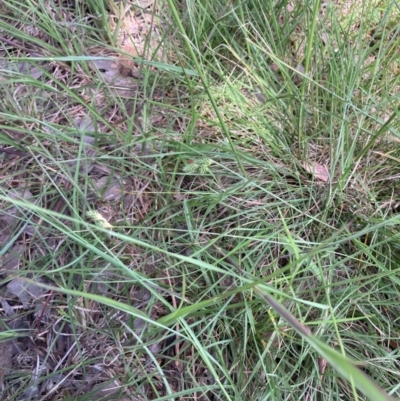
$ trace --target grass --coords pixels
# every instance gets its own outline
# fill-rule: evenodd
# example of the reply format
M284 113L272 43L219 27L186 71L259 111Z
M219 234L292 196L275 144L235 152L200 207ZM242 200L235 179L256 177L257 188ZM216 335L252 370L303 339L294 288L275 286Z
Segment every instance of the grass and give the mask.
M398 326L399 282L398 278L400 193L396 185L400 172L398 103L399 99L399 5L391 0L324 3L308 0L299 2L229 1L175 1L141 2L143 9L125 9L111 0L66 2L26 1L5 0L0 7L0 143L1 147L0 200L3 347L14 345L13 361L2 362L3 400L76 400L279 400L288 399L331 400L382 400L400 396L398 381L400 331ZM309 165L323 170L320 176Z

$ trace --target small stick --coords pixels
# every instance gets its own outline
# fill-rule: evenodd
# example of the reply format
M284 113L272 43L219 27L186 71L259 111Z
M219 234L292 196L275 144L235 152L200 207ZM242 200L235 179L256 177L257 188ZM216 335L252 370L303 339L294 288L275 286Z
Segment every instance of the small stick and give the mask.
M29 153L20 151L18 150L7 148L0 147L0 153L4 153L13 155L23 157L25 157L29 155Z

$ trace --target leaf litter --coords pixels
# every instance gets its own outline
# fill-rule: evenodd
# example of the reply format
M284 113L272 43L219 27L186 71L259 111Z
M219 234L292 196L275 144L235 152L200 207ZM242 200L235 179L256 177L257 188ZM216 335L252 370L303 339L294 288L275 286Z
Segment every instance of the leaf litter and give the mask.
M64 309L66 300L56 292L45 290L40 286L41 278L26 270L27 262L41 269L41 259L49 252L56 252L66 241L32 215L32 223L17 231L31 211L12 204L13 198L39 204L38 192L14 185L10 180L7 195L11 201L0 215L0 240L10 248L0 256L0 272L5 285L1 290L4 330L20 330L17 338L1 343L0 353L3 357L0 368L0 377L5 390L4 400L19 392L18 400L52 400L83 396L87 400L107 399L112 400L132 399L136 386L126 386L124 358L120 358L121 352L141 365L144 360L147 366L143 377L147 378L150 370L153 377L151 385L144 378L141 392L151 394L155 382L159 395L165 384L154 363L154 357L163 358L162 352L167 338L157 339L147 336L136 342L130 330L135 330L139 336L145 335L147 324L142 320L137 318L132 326L128 325L129 317L122 312L112 323L128 329L117 341L113 335L107 334L108 324L103 315L107 313L98 302L79 300L73 306L79 332L74 334L71 323L66 319ZM139 142L132 149L132 154L143 166L142 176L116 175L98 162L99 148L94 146L99 132L106 133L108 128L79 104L69 105L70 99L60 91L38 93L31 105L23 103L23 95L29 94L30 86L21 84L13 93L25 111L38 110L43 114L44 130L50 139L40 144L54 156L61 154L58 150L61 144L51 147L55 132L69 125L77 131L82 151L79 162L79 175L89 177L92 205L111 221L121 217L120 209L124 210L126 220L131 224L144 220L154 204L154 198L149 167L157 161L157 154L165 151L162 144L157 149ZM163 22L155 1L133 1L130 7L124 7L122 2L109 1L110 13L108 17L113 31L110 40L120 52L109 54L107 47L90 50L90 55L106 55L104 60L93 60L88 63L92 76L81 77L81 98L94 106L109 123L129 118L114 105L107 105L109 92L123 99L134 119L138 108L131 107L132 98L140 99L141 95L143 60L167 63L174 59L164 44ZM59 82L69 86L72 81L71 70L67 63L45 62L40 64L24 63L2 63L0 67L5 77L14 79L19 75L30 76L32 82L40 80L56 89ZM123 299L118 281L122 278L109 266L92 263L93 283L115 280L115 285L97 287L96 291L115 299ZM152 319L157 319L164 310L144 287L131 288L132 303ZM166 116L161 110L158 114L147 108L145 116L138 116L134 134L139 135L153 127L165 128ZM136 265L144 264L149 275L154 275L157 270L155 256L144 255L143 251L127 247ZM32 24L18 25L21 31L50 44L51 37ZM58 13L48 5L55 18L68 25L75 18L72 12ZM61 267L73 261L75 249L70 249L57 260ZM6 37L26 56L42 56L18 44L14 37ZM13 171L13 180L29 181L23 169ZM80 351L93 362L85 367L80 366ZM90 290L94 287L77 275L74 281ZM79 159L70 157L68 167L74 174ZM154 356L144 354L142 344L144 340L150 342L149 349ZM105 83L96 90L89 86L99 78ZM167 94L155 91L156 100L161 104ZM66 181L65 177L55 176L54 182L62 186ZM31 122L28 133L42 127ZM68 214L71 210L55 207L56 211ZM75 81L82 72L77 64ZM27 383L18 374L31 376ZM22 132L19 137L26 141L26 135ZM28 10L23 19L30 17ZM9 158L10 165L17 161ZM11 137L17 137L11 129ZM56 266L43 267L51 270ZM65 191L72 187L65 185ZM55 282L45 281L53 286Z

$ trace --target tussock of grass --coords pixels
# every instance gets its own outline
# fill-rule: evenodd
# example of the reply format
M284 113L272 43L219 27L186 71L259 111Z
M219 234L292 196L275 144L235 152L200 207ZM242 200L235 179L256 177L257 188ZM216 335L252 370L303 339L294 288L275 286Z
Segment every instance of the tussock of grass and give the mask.
M138 37L143 58L131 63L132 46L125 47L114 21L121 4L108 1L24 3L8 0L0 7L0 87L1 203L0 227L3 316L8 328L1 333L15 334L12 368L4 369L4 399L153 400L188 398L205 400L230 399L386 399L362 373L391 395L398 398L398 248L399 170L397 105L399 80L396 55L400 47L396 2L375 2L373 14L366 2L354 2L351 9L340 2L324 7L317 2L263 2L189 1L184 9L174 0L130 9L130 21L158 21L151 40L143 29ZM39 296L22 299L6 285L25 277ZM326 168L330 176L325 182L304 167L311 162ZM154 45L167 50L168 58L158 58Z

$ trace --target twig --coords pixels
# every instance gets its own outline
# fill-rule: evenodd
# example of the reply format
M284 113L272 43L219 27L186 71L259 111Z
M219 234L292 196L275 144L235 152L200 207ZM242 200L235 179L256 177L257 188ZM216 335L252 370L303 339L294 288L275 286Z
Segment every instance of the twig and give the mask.
M0 153L4 153L18 156L22 157L26 157L30 155L28 154L30 153L17 150L10 148L4 148L0 147ZM0 39L1 41L1 37Z

